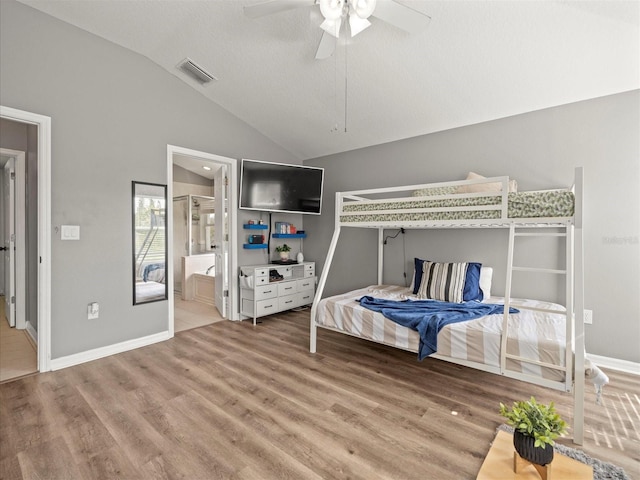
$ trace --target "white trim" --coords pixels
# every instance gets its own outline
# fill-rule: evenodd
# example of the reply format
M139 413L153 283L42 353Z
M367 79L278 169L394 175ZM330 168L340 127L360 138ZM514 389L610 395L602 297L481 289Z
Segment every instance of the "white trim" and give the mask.
M230 246L230 258L228 275L229 281L229 304L228 319L236 321L241 319L239 311L238 292L238 282L231 280L237 278L238 265L237 230L238 195L237 191L238 187L238 159L218 155L167 144L167 189L168 195L167 210L168 252L167 265L172 265L173 251L173 155L180 155L193 157L202 160L225 164L228 168L229 186L229 203L228 207L229 221L228 241ZM173 268L169 266L167 280L170 286L169 307L169 325L168 330L173 337L174 333L174 327Z
M165 270L165 281L168 287L168 337L173 338L175 333L174 324L175 299L174 288L173 247L173 153L171 146L167 144L167 190L165 226L166 249Z
M15 198L15 240L14 244L15 252L15 289L16 307L15 325L16 329L26 329L26 306L27 302L26 295L26 253L27 249L26 234L26 153L21 151L15 157L15 182L14 186Z
M619 359L589 354L587 354L587 357L600 367L606 368L636 375L640 375L640 363Z
M49 117L4 106L0 106L0 117L17 122L35 124L38 128L38 255L40 260L38 272L38 368L40 372L50 371L51 358L51 118Z
M120 343L94 349L54 359L50 361L51 370L57 370L77 365L109 356L121 353L143 347L170 339L169 332L165 331L136 339L124 341Z
M35 328L33 326L31 322L27 321L26 324L26 331L35 343L37 344L37 332Z

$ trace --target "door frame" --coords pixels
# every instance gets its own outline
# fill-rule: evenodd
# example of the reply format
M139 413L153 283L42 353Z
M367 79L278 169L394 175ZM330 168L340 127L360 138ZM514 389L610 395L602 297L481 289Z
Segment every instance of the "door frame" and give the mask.
M38 264L37 295L38 315L37 338L38 368L40 372L50 371L51 357L51 117L3 106L0 105L0 117L17 122L35 125L38 129L37 145L38 149L37 155L38 181L37 189L38 193Z
M229 320L240 320L237 303L238 293L238 286L235 280L238 266L238 255L236 238L237 232L237 206L238 198L237 191L238 159L231 158L168 144L167 149L167 216L166 227L168 255L166 264L170 266L167 270L168 274L167 279L168 285L174 285L173 256L173 180L173 159L174 155L188 156L214 163L221 163L227 166L229 185L228 195L229 199L228 211L229 217L229 237L228 242L230 251L229 256L228 274L229 282L229 310L227 314ZM169 321L168 330L170 338L174 336L174 295L172 289L169 296Z

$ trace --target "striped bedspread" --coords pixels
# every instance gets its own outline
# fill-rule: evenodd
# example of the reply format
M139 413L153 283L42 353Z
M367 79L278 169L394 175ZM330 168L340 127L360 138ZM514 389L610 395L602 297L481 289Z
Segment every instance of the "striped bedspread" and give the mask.
M368 287L321 300L318 309L318 325L337 330L388 345L418 353L419 337L418 333L387 319L383 315L360 306L357 300L364 295L392 300L403 300L414 297L406 287L380 285ZM522 310L517 314L509 314L509 335L507 343L507 353L543 362L561 366L565 365L565 324L564 307L556 304L534 300L512 300L515 306L527 306L554 310L558 310L559 314ZM438 335L438 355L498 367L500 363L500 339L503 317L502 313L445 326ZM564 381L564 375L562 371L508 359L507 369L555 381ZM492 297L486 303L504 303L504 298Z

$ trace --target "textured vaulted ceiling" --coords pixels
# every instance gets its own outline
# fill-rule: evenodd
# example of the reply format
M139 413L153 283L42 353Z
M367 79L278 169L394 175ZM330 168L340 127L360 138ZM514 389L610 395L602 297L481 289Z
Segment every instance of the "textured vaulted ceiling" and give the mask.
M21 2L145 56L190 85L205 97L230 111L302 160L578 101L640 88L639 1L563 1L397 0L402 4L429 15L432 19L426 31L412 35L374 18L373 25L345 45L339 45L333 57L323 61L313 59L321 34L318 6L310 6L255 19L244 16L243 7L264 0L129 0L20 0ZM176 65L187 56L219 78L204 87L178 70Z

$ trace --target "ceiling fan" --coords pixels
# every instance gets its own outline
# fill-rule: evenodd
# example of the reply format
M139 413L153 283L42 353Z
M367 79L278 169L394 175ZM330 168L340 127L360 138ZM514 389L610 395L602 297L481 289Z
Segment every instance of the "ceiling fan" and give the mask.
M341 31L349 30L348 34L353 37L372 24L367 20L371 16L375 17L410 33L416 33L426 28L430 20L429 16L391 0L269 0L261 3L245 6L244 11L248 17L257 18L305 6L318 5L325 21L320 25L323 32L315 57L317 59L325 59L332 55L336 46L336 40L340 35Z

